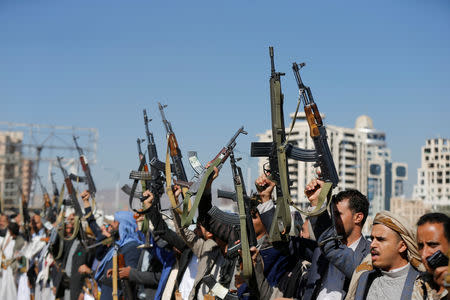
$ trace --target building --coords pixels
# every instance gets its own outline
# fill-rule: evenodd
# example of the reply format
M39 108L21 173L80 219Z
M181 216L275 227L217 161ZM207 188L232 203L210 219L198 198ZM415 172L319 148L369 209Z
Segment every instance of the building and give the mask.
M355 128L348 128L331 125L327 125L328 141L335 165L340 178L339 185L335 192L347 189L357 189L368 196L371 205L370 212L372 214L384 209L389 210L391 196L400 196L404 194L403 185L407 177L407 165L403 163L392 163L391 154L385 140L385 133L374 128L372 119L367 116L359 116L355 123ZM289 176L291 181L291 197L296 204L302 207L306 207L308 202L303 192L305 186L315 175L314 163L307 163L288 159ZM289 140L294 146L305 149L314 149L314 145L309 133L309 129L304 112L299 112ZM264 133L257 135L262 143L272 141L272 133L270 129ZM267 162L267 158L259 158L259 169L262 169ZM294 114L289 115L292 119ZM324 114L321 119L325 119Z
M450 206L450 139L440 138L426 139L426 145L421 148L421 167L419 168L417 173L418 179L417 183L414 187L413 194L413 198L419 199L432 206L433 210L439 210L439 208L448 207Z
M2 210L19 206L18 202L20 197L20 188L22 185L21 169L22 161L22 148L23 132L0 132L0 204Z
M431 205L425 203L421 200L407 200L401 197L392 197L391 200L391 211L393 214L401 216L405 218L412 224L416 224L419 218L423 215L431 211Z

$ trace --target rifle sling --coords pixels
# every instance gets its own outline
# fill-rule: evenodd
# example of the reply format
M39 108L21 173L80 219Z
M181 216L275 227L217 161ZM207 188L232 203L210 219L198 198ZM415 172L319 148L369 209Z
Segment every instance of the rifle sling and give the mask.
M207 183L210 176L214 171L214 167L217 167L221 162L221 158L219 157L214 160L206 170L203 176L196 192L191 191L191 188L186 192L183 204L183 212L181 220L182 227L186 227L190 225L197 210L199 203L201 199ZM189 209L189 205L190 199L195 194L195 199L192 205L191 209Z
M293 207L301 213L310 217L317 216L323 213L329 207L331 202L330 199L331 199L332 183L330 182L325 182L322 188L318 198L318 203L313 211L309 212L301 209L296 206L292 203L291 204ZM324 205L326 200L326 205Z

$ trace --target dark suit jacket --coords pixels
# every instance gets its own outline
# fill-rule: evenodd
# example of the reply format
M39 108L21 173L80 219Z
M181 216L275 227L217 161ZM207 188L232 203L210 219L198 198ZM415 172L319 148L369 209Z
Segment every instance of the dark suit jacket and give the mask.
M78 274L78 269L81 265L86 264L87 266L91 266L93 261L93 257L92 252L85 249L80 243L77 247L72 258L71 273L70 279L61 270L70 267L66 265L68 257L69 252L74 240L70 241L65 241L64 239L63 245L64 249L63 256L57 263L61 266L58 268L53 268L52 271L54 283L57 289L56 297L60 297L64 295L64 289L70 289L70 298L73 300L77 300L80 293L81 293L84 282L85 275ZM58 253L57 247L55 247L53 253ZM54 244L59 246L59 240Z
M348 285L352 276L353 272L370 250L370 242L363 237L362 237L355 251L351 249L339 242L337 248L334 240L330 240L323 244L321 248L317 247L314 251L311 263L311 267L309 271L305 290L304 299L314 299L320 291L323 279L327 271L329 276L334 279L337 288L342 289L345 291L348 289ZM321 234L318 240L319 244L332 236L334 232L334 228L330 228Z

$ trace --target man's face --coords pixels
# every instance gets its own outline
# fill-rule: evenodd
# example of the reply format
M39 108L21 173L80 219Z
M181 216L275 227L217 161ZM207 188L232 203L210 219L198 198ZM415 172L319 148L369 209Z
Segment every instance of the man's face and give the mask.
M444 227L442 223L426 223L418 227L417 232L417 237L419 252L421 256L422 263L424 264L426 269L429 273L433 273L433 270L429 266L426 259L439 250L444 254L447 254L449 247L449 242L445 236Z
M380 224L374 224L372 229L371 240L372 238L371 248L372 262L373 266L385 271L389 271L398 268L402 266L401 262L404 262L401 252L402 253L407 250L406 245L397 233L391 229L384 225Z
M265 229L264 225L261 220L259 212L256 210L252 210L251 213L252 220L256 237L266 232L266 227Z
M74 226L74 218L75 220L74 214L71 214L66 218L65 223L65 232L66 236L70 236L73 232Z
M355 226L354 217L355 214L352 211L349 207L349 199L343 199L343 200L337 203L336 206L338 213L340 217L340 221L343 228L347 237L351 234Z
M0 229L2 229L2 230L7 228L8 224L8 220L6 216L5 215L1 215L0 218Z
M111 222L111 227L113 231L118 231L119 227L119 223L120 224L118 221L114 220L115 221Z
M34 215L33 218L34 221L37 229L39 230L43 227L41 219L42 218L38 215Z

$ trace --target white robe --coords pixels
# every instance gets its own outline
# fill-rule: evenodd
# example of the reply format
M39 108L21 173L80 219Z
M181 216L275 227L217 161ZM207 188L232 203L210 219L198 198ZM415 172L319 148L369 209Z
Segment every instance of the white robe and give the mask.
M9 265L6 270L2 268L1 270L0 293L0 299L16 299L17 295L17 290L12 269ZM4 254L5 259L6 260L10 259L14 256L13 250L15 242L10 235L9 231L8 231L1 245L1 250L3 254L0 259L1 260Z

